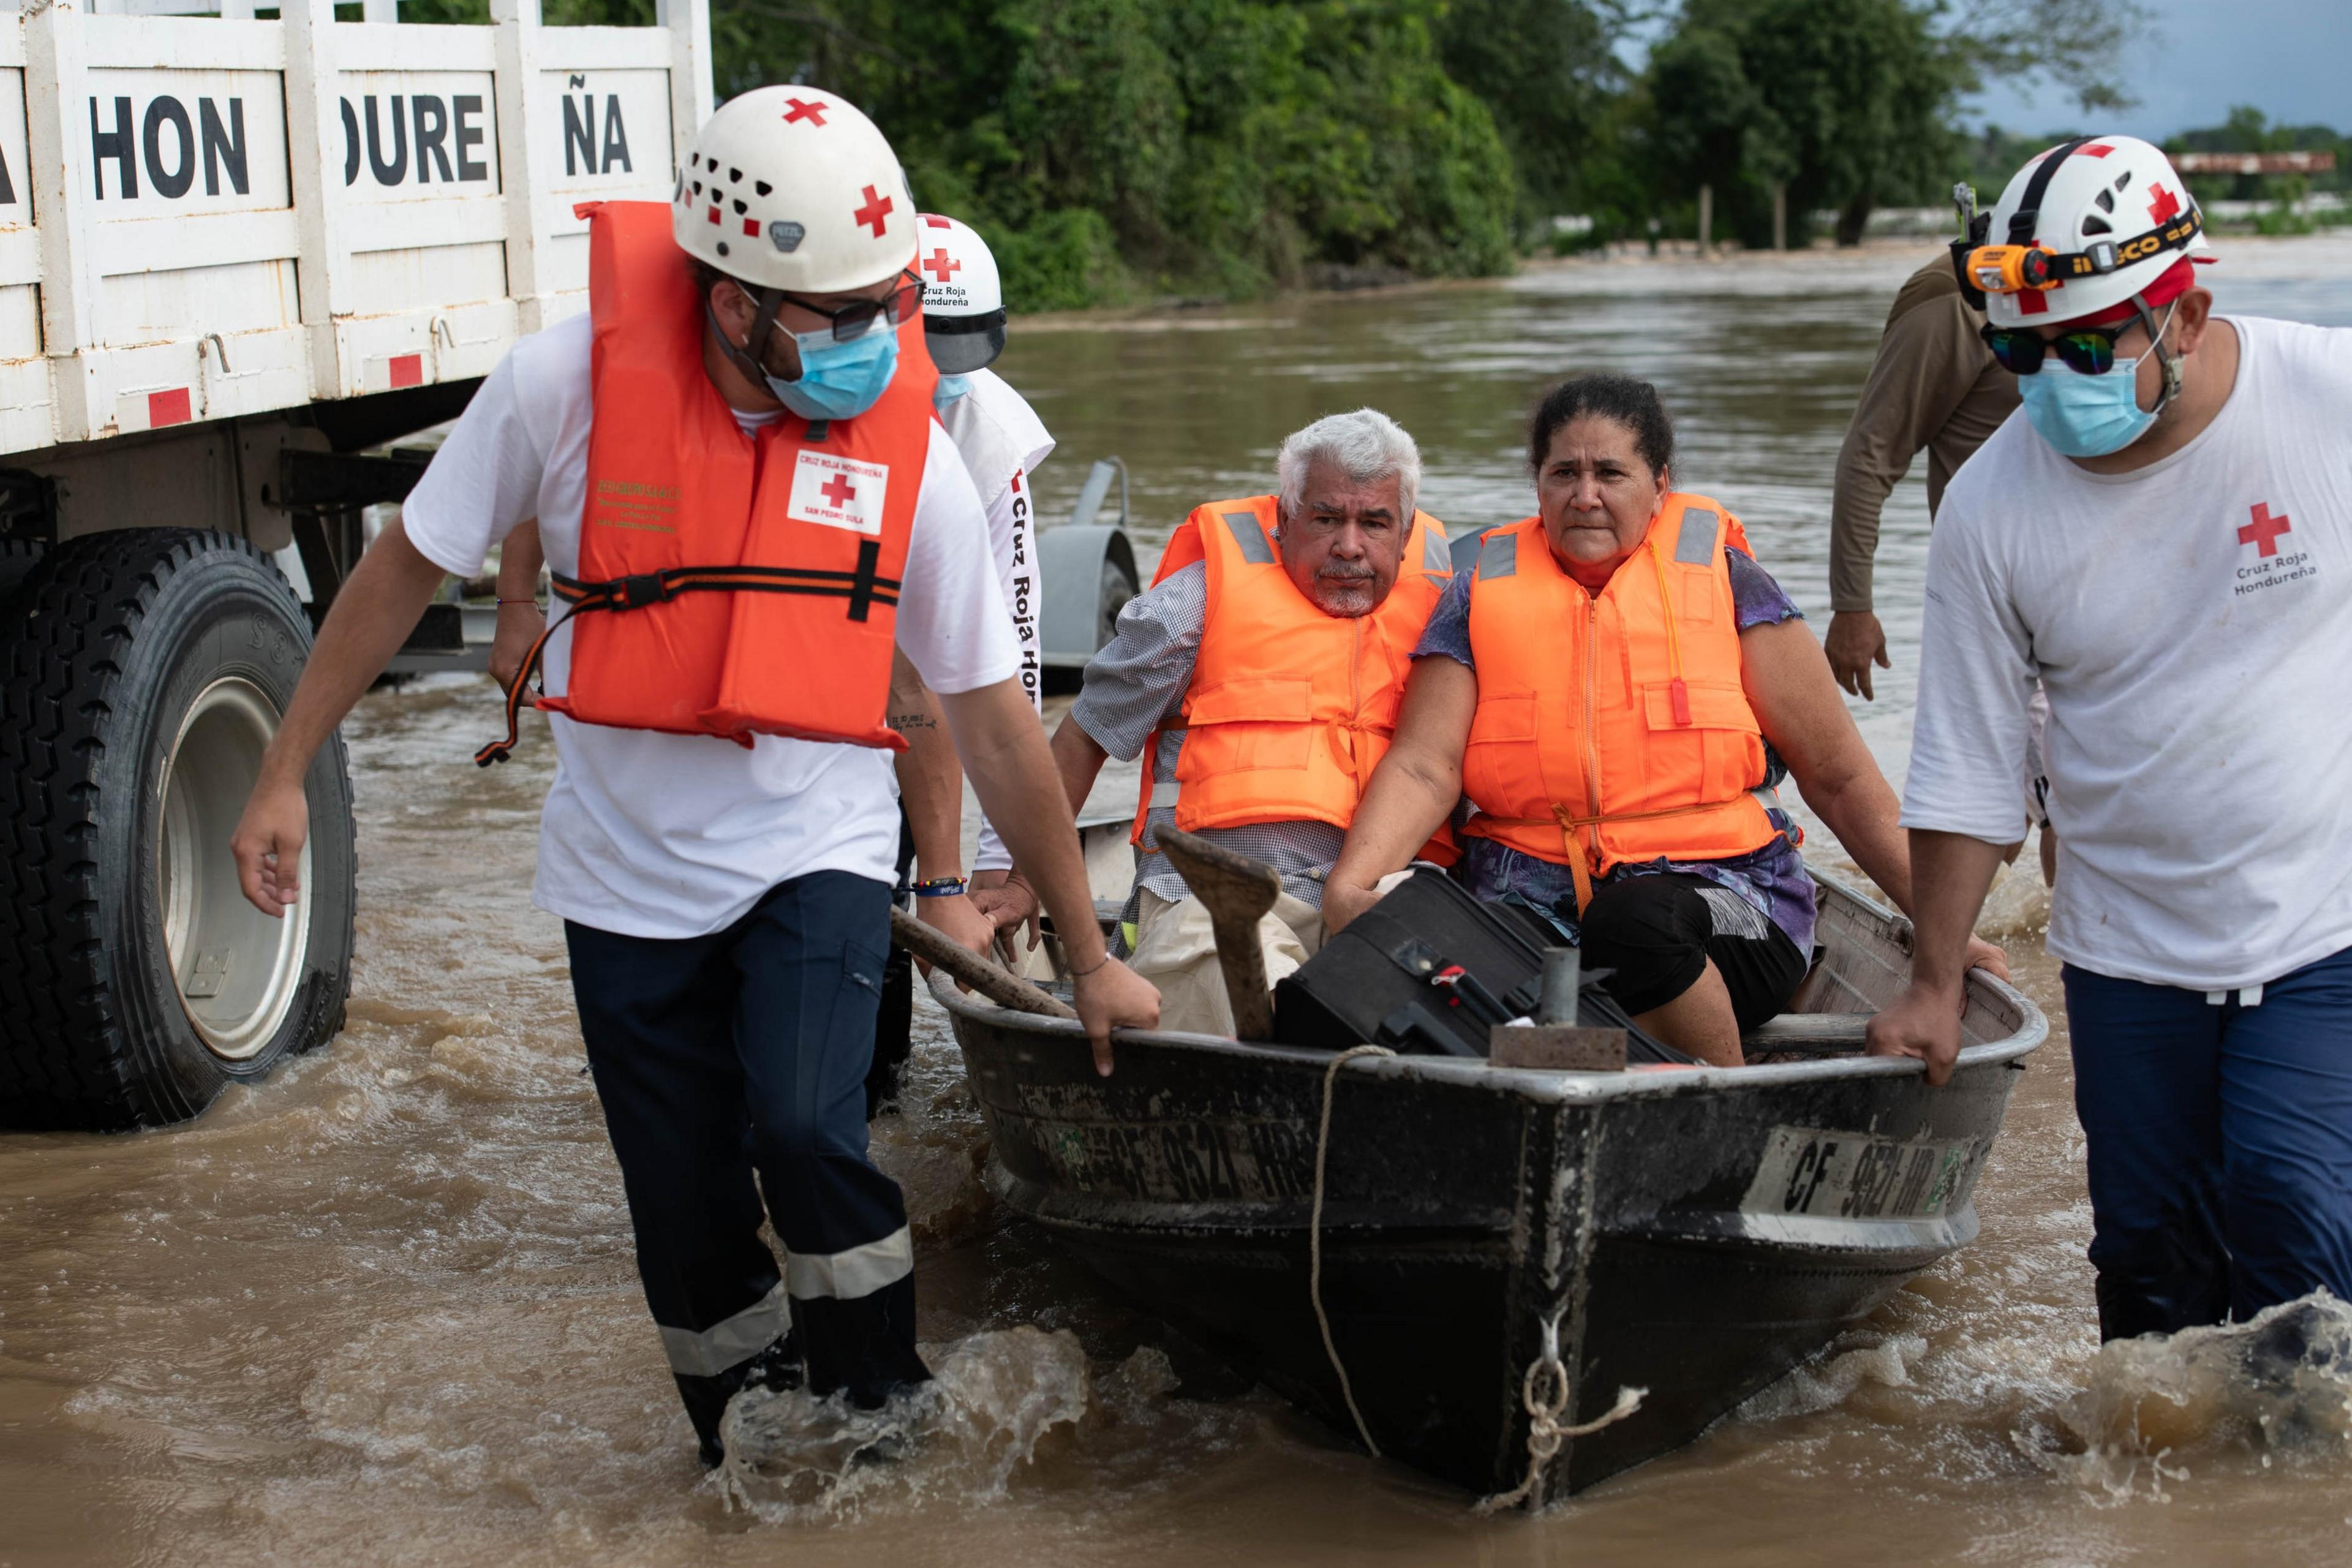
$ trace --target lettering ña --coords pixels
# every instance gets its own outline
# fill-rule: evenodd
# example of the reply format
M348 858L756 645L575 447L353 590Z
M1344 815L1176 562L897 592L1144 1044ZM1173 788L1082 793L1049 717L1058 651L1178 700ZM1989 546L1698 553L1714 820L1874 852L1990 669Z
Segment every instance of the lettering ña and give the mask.
M608 174L617 166L624 173L634 173L621 108L617 94L606 95L604 134L600 149L595 133L595 108L593 95L583 92L576 100L567 92L563 97L565 175ZM572 78L572 85L582 85L581 78Z
M487 100L480 95L394 94L386 98L381 120L377 96L363 95L359 110L349 97L340 100L345 143L345 184L356 184L362 164L362 113L365 119L364 147L367 168L376 184L386 188L412 184L488 182L491 164L470 154L488 142L488 131L480 122Z
M111 99L113 130L101 126L100 99L89 100L93 186L96 199L105 200L105 163L116 164L119 200L138 198L142 162L150 188L160 196L174 200L191 190L200 158L205 195L219 195L224 173L236 195L250 194L243 100L228 99L226 124L215 99L199 98L194 125L185 106L176 97L158 96L148 102L134 140L132 98L119 95Z

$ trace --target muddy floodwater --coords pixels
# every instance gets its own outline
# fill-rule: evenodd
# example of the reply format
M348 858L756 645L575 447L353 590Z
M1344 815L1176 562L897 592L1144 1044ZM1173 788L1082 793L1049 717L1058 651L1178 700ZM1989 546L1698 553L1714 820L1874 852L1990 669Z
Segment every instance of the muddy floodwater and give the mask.
M733 1480L703 1473L636 1287L620 1187L577 1041L560 925L528 903L548 746L486 773L468 753L499 727L488 683L457 676L369 697L347 728L360 813L360 929L349 1028L337 1041L181 1128L128 1137L0 1137L0 1563L622 1564L1444 1563L2323 1563L2352 1558L2352 1369L2245 1370L2226 1341L2098 1352L2085 1247L2090 1225L2054 965L2041 953L2039 889L2020 879L1995 899L2022 981L2057 1026L2025 1073L1978 1194L1983 1234L1829 1351L1684 1450L1605 1484L1544 1518L1477 1520L1454 1492L1367 1458L1265 1394L1224 1380L996 1207L976 1177L985 1143L940 1015L924 1001L910 1112L877 1128L878 1156L905 1184L919 1240L922 1332L940 1380L913 1448L895 1465L850 1465L784 1409L741 1412L774 1461ZM1561 267L1504 283L1180 313L1139 322L1017 324L1003 364L1063 443L1037 486L1048 523L1066 512L1092 458L1117 452L1133 471L1134 523L1154 541L1193 502L1265 489L1279 437L1318 413L1370 402L1400 417L1423 443L1425 508L1458 526L1525 514L1521 415L1541 384L1576 367L1628 368L1658 381L1681 425L1680 480L1740 512L1762 558L1823 626L1831 464L1885 305L1915 258L1876 253L1727 263ZM2225 308L2352 325L2352 244L2228 241L2210 278ZM1857 714L1890 770L1906 754L1927 516L1916 478L1889 507L1877 582L1896 663ZM2324 1302L2306 1326L2352 1368L2352 1326Z

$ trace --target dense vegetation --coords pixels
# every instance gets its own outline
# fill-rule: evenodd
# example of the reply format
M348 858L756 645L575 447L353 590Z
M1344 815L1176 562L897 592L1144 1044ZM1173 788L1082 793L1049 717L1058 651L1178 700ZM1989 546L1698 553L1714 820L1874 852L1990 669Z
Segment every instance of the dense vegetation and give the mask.
M1689 227L1699 186L1712 186L1718 234L1768 243L1777 187L1801 242L1812 211L1835 211L1841 237L1855 237L1874 205L1923 200L1948 185L1964 148L1954 125L1959 100L1990 71L2104 81L2096 65L2138 13L2132 0L1971 0L1957 11L1934 0L1685 0L1670 13L1635 0L715 0L721 93L772 80L809 81L846 92L890 132L923 203L972 220L999 249L1015 306L1031 309L1172 294L1233 295L1309 281L1497 272L1517 251L1551 241L1551 215L1579 213L1594 220L1579 243ZM1624 62L1645 43L1649 58L1638 72ZM2116 101L2094 87L2085 106Z
M1171 295L1236 296L1307 283L1501 272L1524 250L1693 230L1700 188L1711 191L1717 237L1769 244L1777 193L1794 244L1808 240L1814 213L1832 214L1836 238L1856 240L1874 206L1941 204L1957 176L1971 174L1988 203L2019 160L2046 141L1961 133L1959 107L1982 82L2039 77L2066 85L2090 121L2125 101L2114 88L2117 47L2147 21L2137 0L712 0L719 95L780 80L841 90L877 119L901 154L919 202L972 221L996 247L1015 309L1070 307ZM2269 129L2257 114L2181 144L2252 149L2317 144L2334 132ZM550 22L650 21L652 0L544 0ZM486 0L402 0L406 17L476 19ZM1558 214L1582 214L1591 226L1556 236Z

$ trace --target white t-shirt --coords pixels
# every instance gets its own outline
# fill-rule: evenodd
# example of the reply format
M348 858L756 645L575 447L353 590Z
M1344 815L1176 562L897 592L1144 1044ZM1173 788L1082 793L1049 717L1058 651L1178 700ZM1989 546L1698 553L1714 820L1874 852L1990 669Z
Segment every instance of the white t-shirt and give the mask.
M2061 959L2105 975L2208 991L2262 984L2352 944L2352 331L2233 317L2242 351L2234 388L2213 423L2180 451L2129 475L2092 475L2055 452L2016 413L1952 479L1931 540L1916 729L1902 823L2000 843L2015 840L2027 700L2038 673L2049 693L2047 757L2060 857L2048 946Z
M775 885L827 868L892 882L899 832L892 753L879 749L761 736L748 750L730 740L593 726L550 716L560 765L543 813L534 902L557 916L622 934L662 938L699 936L730 924ZM403 508L407 537L430 561L460 576L478 573L488 549L519 523L536 516L551 569L576 576L592 408L590 319L584 313L520 341L483 384ZM934 424L921 479L896 620L897 640L933 690L958 693L1013 678L1020 658L988 558L988 531L978 497L950 437ZM544 682L549 694L565 691L570 635L559 630L545 652Z
M1034 545L1035 521L1028 478L1050 455L1055 443L1024 397L992 372L984 368L968 376L969 391L940 410L942 423L954 440L985 508L1003 593L1020 650L1020 679L1032 703L1042 714L1042 668L1038 620L1042 594ZM992 825L982 816L974 870L1008 870L1013 862Z

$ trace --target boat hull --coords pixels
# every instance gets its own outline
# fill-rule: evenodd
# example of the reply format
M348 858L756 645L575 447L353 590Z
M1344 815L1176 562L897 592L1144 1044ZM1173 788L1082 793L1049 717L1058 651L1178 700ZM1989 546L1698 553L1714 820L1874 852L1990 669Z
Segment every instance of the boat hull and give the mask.
M2043 1027L2030 1003L1990 983L1970 1003L1975 1038L1949 1085L1930 1089L1915 1063L1855 1058L1673 1074L1522 1072L1440 1058L1356 1058L1335 1074L1324 1193L1321 1302L1366 1428L1383 1454L1483 1494L1517 1487L1529 1463L1523 1381L1553 1330L1579 1423L1607 1413L1623 1385L1649 1391L1633 1415L1566 1444L1538 1480L1538 1504L1676 1447L1869 1313L1906 1279L1975 1236L1974 1189L2024 1055ZM1317 1134L1330 1058L1321 1053L1167 1033L1122 1035L1114 1076L1097 1078L1074 1025L1008 1013L944 994L992 1140L988 1181L1013 1212L1045 1227L1100 1274L1343 1433L1355 1430L1308 1289ZM1868 964L1853 964L1843 1001L1885 984Z

